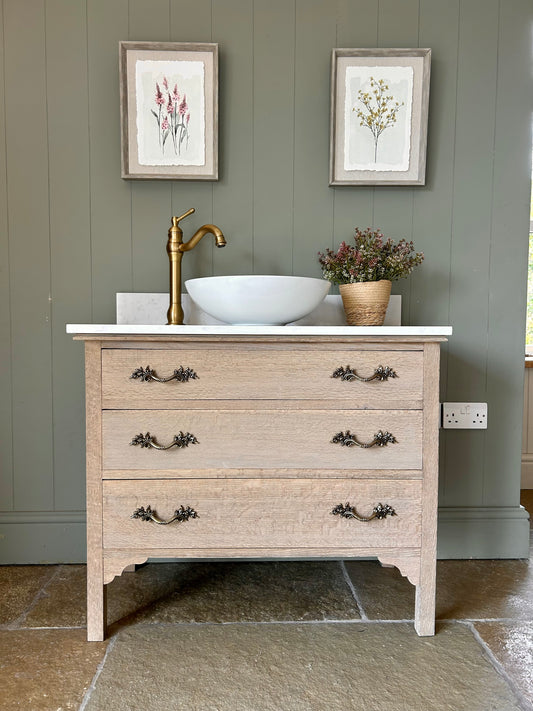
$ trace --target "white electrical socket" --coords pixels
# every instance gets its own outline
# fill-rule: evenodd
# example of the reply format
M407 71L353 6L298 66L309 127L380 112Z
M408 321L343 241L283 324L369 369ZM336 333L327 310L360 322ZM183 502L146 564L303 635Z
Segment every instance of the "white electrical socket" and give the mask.
M446 429L487 429L487 424L488 408L487 403L477 403L455 402L453 403L442 403L442 427Z

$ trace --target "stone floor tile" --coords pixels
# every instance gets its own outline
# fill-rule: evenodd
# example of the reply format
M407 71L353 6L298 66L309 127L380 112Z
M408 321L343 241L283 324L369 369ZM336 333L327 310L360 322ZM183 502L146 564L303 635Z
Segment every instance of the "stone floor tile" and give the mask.
M345 581L339 564L335 562L308 562L222 563L154 563L141 567L134 573L125 573L110 584L108 591L108 624L112 623L132 615L134 621L177 622L204 622L351 619L359 617L358 608ZM23 623L25 627L60 627L81 626L86 624L86 566L65 565L60 567Z
M360 618L357 605L345 581L340 565L336 562L307 562L212 563L181 564L174 591L166 597L146 607L135 615L135 621L164 622L183 622L292 621L352 619Z
M441 619L488 619L509 618L519 620L533 620L533 566L526 560L472 560L468 561L450 560L437 562L437 617Z
M31 611L26 617L24 623L24 627L63 627L82 626L86 624L86 565L62 565ZM125 573L112 581L108 587L108 622L111 623L128 615L137 610L158 600L173 591L180 578L179 571L179 564L168 564L162 563L142 566L133 573Z
M414 618L415 588L395 567L382 567L378 561L346 561L345 566L349 577L353 584L362 612L370 619L405 620Z
M55 573L56 566L29 565L27 566L0 566L0 625L10 624L19 618L30 606L39 592Z
M104 656L107 643L86 643L85 638L85 630L20 630L10 631L2 630L0 634L0 708L4 711L68 711L78 709L81 702Z
M436 611L437 619L494 619L507 618L519 620L533 620L533 564L525 560L448 560L437 562L437 598ZM371 619L412 619L414 614L414 604L415 588L394 568L382 568L378 562L358 561L347 561L346 568L364 612Z
M85 711L144 711L148 708L167 708L176 711L328 711L332 709L351 709L409 711L517 711L520 705L504 679L495 671L470 630L461 624L441 626L435 638L418 638L410 624L330 623L286 624L260 624L137 626L120 632L85 707Z
M25 618L23 624L24 628L45 627L74 627L86 625L86 565L58 565L55 574L44 590L42 594Z
M491 622L475 623L475 627L482 638L520 692L533 708L533 621L529 622L516 622L509 623Z
M167 599L181 583L184 577L188 577L190 563L152 563L140 567L134 572L127 572L116 578L109 584L107 599L107 616L109 624Z

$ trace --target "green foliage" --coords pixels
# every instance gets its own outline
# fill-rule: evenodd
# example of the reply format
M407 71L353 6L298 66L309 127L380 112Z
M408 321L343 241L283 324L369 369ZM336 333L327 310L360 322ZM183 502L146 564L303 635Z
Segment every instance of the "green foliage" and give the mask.
M343 284L368 281L388 280L392 281L407 277L412 271L415 266L421 264L424 258L423 253L414 252L413 242L407 242L404 238L396 243L391 239L384 240L383 234L378 230L355 228L354 245L348 245L343 241L336 252L327 248L325 253L319 253L319 262L322 268L323 278L335 284Z

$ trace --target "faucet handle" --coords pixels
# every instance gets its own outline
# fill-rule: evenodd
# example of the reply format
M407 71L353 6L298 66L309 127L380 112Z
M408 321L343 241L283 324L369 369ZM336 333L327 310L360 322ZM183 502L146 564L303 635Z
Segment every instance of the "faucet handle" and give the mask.
M180 221L185 218L191 214L195 212L195 208L191 208L179 217L172 216L172 224L173 226L177 226Z

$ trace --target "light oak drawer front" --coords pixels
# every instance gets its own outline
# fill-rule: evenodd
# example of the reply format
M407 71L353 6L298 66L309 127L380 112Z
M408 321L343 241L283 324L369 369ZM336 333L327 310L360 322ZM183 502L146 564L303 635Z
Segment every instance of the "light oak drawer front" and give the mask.
M145 410L103 411L103 470L172 470L248 468L252 469L275 468L342 469L422 469L422 411L367 410L313 410L293 411L273 410L265 411L243 410ZM350 439L361 444L371 444L380 433L392 435L395 441L385 441L384 446L362 447L349 443ZM161 451L153 447L171 447Z
M419 407L422 395L422 351L368 350L271 351L251 350L143 350L103 349L102 354L104 408L118 408L149 407L151 403L160 403L160 407L170 406L177 401L205 399L313 399L337 402L342 400L353 402L353 407L393 407L396 402L402 407ZM164 379L173 378L167 382L157 382L154 378ZM374 378L363 383L357 378Z
M292 479L288 480L225 480L215 481L199 480L107 481L103 483L104 548L226 548L239 547L266 548L289 546L293 548L317 547L370 546L377 548L391 546L416 547L420 545L421 506L421 481L332 480L327 482ZM395 514L365 522L332 514L334 508L347 503L360 515L368 518L379 504L391 507ZM157 518L164 521L173 518L180 510L192 510L198 517L162 525L142 518L149 507Z

